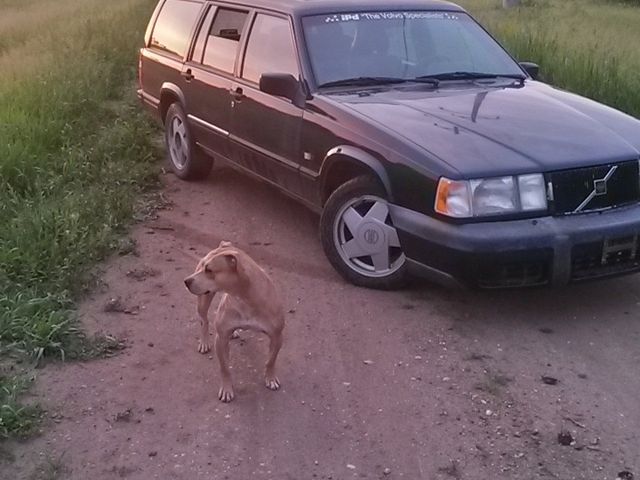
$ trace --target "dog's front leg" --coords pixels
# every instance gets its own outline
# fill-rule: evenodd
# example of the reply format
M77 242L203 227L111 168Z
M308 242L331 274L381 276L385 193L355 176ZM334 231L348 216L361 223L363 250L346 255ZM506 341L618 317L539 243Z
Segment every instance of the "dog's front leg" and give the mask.
M215 350L219 361L222 385L220 387L218 396L221 401L227 403L233 400L234 396L232 381L229 366L229 358L230 342L232 331L226 332L228 331L222 332L216 331L215 344Z
M265 383L266 387L272 390L278 390L280 386L280 382L276 375L275 368L275 363L282 344L282 330L280 330L269 334L270 342L269 353L269 357L265 366Z
M215 293L210 293L198 296L198 300L197 309L200 320L201 332L198 347L198 352L204 354L210 351L211 348L209 342L209 332L208 311L215 295Z

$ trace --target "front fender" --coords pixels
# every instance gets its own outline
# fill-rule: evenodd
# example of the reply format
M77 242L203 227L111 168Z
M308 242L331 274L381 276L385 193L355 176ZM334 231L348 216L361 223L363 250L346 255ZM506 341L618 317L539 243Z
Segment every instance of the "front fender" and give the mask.
M357 147L350 145L341 145L330 149L324 157L320 173L322 180L322 188L324 189L327 176L326 174L336 162L344 161L347 156L349 162L357 164L361 164L373 171L380 181L386 191L389 201L393 202L393 194L389 177L386 170L379 159L367 152Z

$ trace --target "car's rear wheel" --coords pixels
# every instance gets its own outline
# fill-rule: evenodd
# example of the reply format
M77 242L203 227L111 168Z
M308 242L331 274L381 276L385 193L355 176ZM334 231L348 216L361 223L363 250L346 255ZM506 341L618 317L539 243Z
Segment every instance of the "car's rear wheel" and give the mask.
M330 196L325 206L320 223L322 244L329 261L344 278L356 285L378 289L396 289L406 285L408 277L406 258L401 248L397 232L391 221L385 191L373 177L363 176L351 180L338 187Z
M213 163L212 159L204 154L196 145L194 141L183 109L178 103L174 103L168 108L165 119L165 141L169 164L173 172L179 177L186 180L196 180L206 178L210 171Z

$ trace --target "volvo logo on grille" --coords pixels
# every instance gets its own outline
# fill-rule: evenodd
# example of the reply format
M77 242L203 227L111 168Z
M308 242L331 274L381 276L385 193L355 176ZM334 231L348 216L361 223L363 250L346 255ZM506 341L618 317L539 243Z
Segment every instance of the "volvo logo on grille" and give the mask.
M582 211L594 198L598 196L602 196L607 194L607 184L608 180L612 177L616 170L617 170L618 166L617 165L611 167L607 174L601 179L594 180L593 185L594 187L592 191L584 200L574 211L574 213Z
M602 179L594 181L594 187L595 195L597 196L606 195L607 193L607 185L606 180Z
M379 235L377 231L373 229L369 229L364 232L364 239L368 244L372 244L372 245L377 243L379 238Z

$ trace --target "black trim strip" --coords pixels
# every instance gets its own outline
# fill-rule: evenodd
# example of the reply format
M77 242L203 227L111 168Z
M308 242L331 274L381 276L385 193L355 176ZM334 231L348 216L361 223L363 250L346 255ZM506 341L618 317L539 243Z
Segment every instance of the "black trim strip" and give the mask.
M287 158L272 153L265 149L231 134L230 137L231 140L243 146L269 158L277 161L294 170L299 171L300 165L287 159Z

